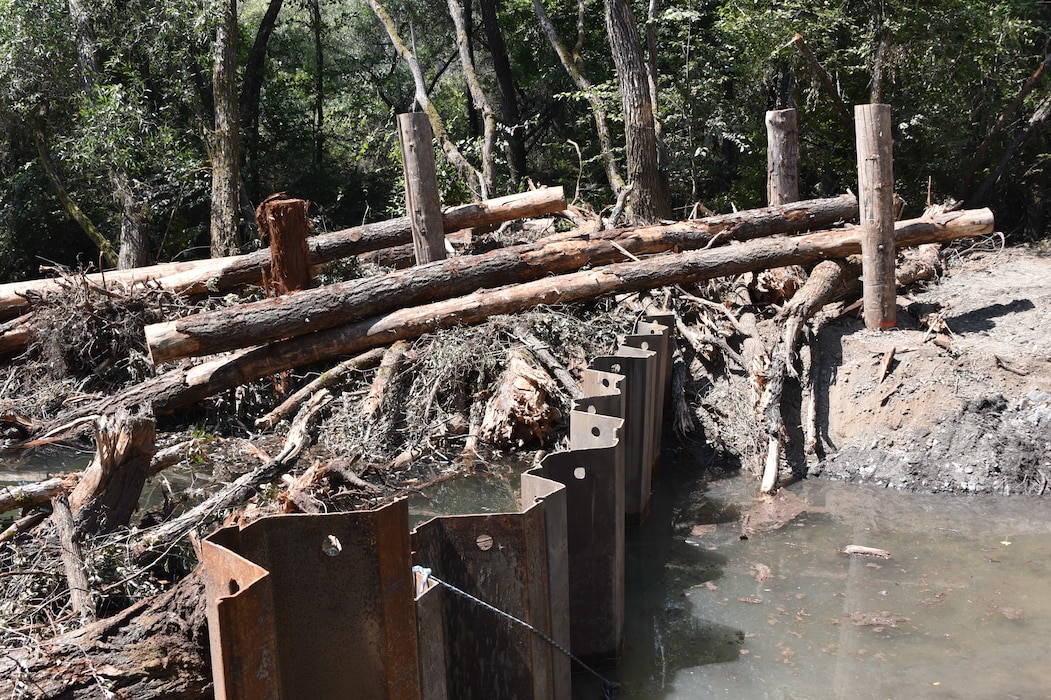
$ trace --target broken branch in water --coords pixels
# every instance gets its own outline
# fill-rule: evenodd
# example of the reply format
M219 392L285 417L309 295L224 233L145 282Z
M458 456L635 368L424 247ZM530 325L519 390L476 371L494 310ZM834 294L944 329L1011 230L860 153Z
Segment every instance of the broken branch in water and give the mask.
M853 556L866 556L887 559L891 558L890 552L883 549L851 544L844 547L841 551L842 554Z

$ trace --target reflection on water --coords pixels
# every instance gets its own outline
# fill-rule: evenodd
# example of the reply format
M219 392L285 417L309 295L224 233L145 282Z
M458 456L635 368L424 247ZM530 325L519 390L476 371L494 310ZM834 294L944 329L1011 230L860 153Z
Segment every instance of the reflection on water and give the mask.
M49 445L33 449L13 451L0 453L0 488L43 481L58 474L79 471L88 465L94 454L94 449L80 449L59 445Z
M629 535L629 632L627 656L616 672L627 698L1024 698L1047 697L1050 689L1051 593L1045 583L1051 571L1051 504L1040 500L923 496L832 482L808 481L789 487L810 509L780 529L743 538L733 504L749 504L755 485L739 477L703 486L669 474L657 482L652 520ZM847 557L839 551L849 543L890 550L891 559Z

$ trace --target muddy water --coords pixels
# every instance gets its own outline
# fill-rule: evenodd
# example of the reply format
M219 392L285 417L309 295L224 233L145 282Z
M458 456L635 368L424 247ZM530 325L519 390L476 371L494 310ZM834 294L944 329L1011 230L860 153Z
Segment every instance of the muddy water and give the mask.
M789 488L809 509L778 529L742 538L737 508L751 505L752 485L738 477L691 488L689 480L672 475L658 482L651 521L629 534L629 606L628 651L616 675L624 686L623 698L1037 698L1051 695L1051 587L1051 502L1026 499L938 497L914 495L835 482L805 481ZM845 556L839 552L849 543L889 550L891 559Z
M753 483L738 476L705 484L693 474L667 471L656 480L651 516L645 525L629 530L627 541L627 650L620 666L604 673L622 684L622 698L820 699L825 698L1051 698L1051 502L1023 498L937 497L823 481L804 481L789 488L804 511L778 529L742 535L740 514L752 506ZM448 501L456 512L470 512L483 499L495 511L514 505L505 482L499 479L457 480L413 504L433 515ZM850 543L888 550L891 558L851 557L839 553ZM580 673L575 678L574 698L601 698L598 688Z

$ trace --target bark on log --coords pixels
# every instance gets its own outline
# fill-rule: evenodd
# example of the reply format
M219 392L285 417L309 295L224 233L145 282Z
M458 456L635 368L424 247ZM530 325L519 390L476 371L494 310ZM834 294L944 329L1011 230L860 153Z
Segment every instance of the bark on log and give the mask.
M208 660L205 595L202 579L195 573L183 579L167 592L140 602L118 614L95 622L37 645L32 644L0 654L0 693L5 697L24 697L27 687L34 699L104 698L115 697L139 700L166 700L210 697L211 677Z
M43 504L58 496L66 493L74 487L79 479L78 475L69 474L51 478L41 482L19 486L10 486L0 489L0 514L16 509L24 509Z
M94 619L96 615L95 605L92 601L89 582L82 552L78 539L77 530L69 504L65 494L52 499L52 520L55 526L60 546L60 555L66 575L70 598L70 605L74 612L90 620Z
M270 269L270 251L265 249L244 255L167 264L87 275L87 281L103 286L117 282L129 285L151 281L166 289L183 293L205 293L209 291L227 291L251 284L260 284L264 273ZM562 211L567 207L563 187L552 187L454 207L443 212L445 233ZM315 266L359 254L404 244L411 243L411 228L408 216L395 219L351 228L312 237L308 240L310 264ZM59 291L63 285L60 280L43 279L0 285L0 318L9 318L24 312L29 307L23 295L30 292Z
M117 395L81 406L59 417L54 426L80 416L103 412L115 405L139 403L152 406L155 415L165 415L226 389L292 368L354 354L450 326L482 322L491 315L513 313L537 306L574 302L607 294L638 291L675 283L687 283L771 267L808 263L860 254L860 228L853 226L841 230L821 232L797 237L761 239L732 246L662 256L638 262L622 263L499 289L479 291L471 295L394 312L333 329L245 350L189 368L178 368L141 383ZM896 246L902 247L983 235L993 230L993 213L987 209L947 213L935 218L907 220L896 224Z
M155 364L194 355L208 355L330 328L383 312L470 293L478 289L532 280L573 270L623 261L626 251L635 256L707 247L717 239L742 241L778 233L794 232L847 219L855 212L856 200L852 195L798 203L673 224L556 236L536 243L510 247L475 256L463 256L389 274L330 285L283 298L250 303L146 327L146 338Z

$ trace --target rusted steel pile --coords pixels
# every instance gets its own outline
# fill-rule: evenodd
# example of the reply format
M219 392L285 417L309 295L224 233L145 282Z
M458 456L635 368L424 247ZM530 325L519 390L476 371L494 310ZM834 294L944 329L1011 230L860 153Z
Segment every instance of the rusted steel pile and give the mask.
M670 377L672 316L656 314L637 324L635 333L624 338L615 355L594 358L584 374L584 397L576 401L570 420L570 450L551 454L522 476L520 512L436 517L409 531L407 502L402 499L376 511L266 517L241 528L227 527L206 538L203 548L216 698L305 697L420 698L430 700L467 697L564 698L571 696L571 660L565 651L589 665L609 666L620 658L624 631L624 530L626 521L642 522L648 512L651 477L658 462L666 383ZM529 626L511 621L482 602Z

